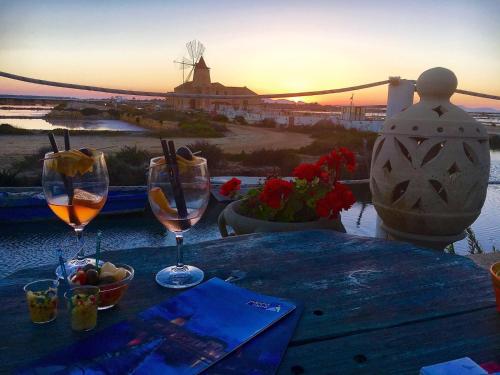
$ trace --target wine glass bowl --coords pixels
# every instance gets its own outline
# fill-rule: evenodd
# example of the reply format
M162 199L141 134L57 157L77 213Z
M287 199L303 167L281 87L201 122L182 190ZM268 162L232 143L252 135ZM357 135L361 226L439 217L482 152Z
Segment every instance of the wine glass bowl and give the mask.
M109 183L108 172L103 152L87 149L81 161L76 154L75 158L62 161L56 158L63 158L57 153L50 152L45 155L42 178L43 191L48 205L55 215L74 229L77 237L77 253L76 258L66 262L67 273L72 273L77 267L83 267L88 264L96 261L85 257L83 251L83 241L82 236L85 226L98 215L105 203L107 198ZM63 277L59 266L56 271L57 277Z
M183 240L182 235L200 220L208 205L210 194L210 182L206 159L197 157L187 164L182 162L177 163L181 194L186 208L185 215L178 214L183 208L178 209L179 199L179 190L173 178L171 166L165 162L165 157L151 158L148 179L148 197L152 211L155 216L166 229L175 234L177 245L177 265L162 269L156 276L156 280L161 286L172 288L183 288L195 285L203 280L203 272L198 268L183 264L182 244Z

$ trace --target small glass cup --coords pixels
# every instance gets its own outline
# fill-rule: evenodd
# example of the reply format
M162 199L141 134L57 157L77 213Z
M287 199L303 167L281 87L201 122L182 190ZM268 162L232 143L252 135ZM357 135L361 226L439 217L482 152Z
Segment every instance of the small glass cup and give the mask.
M492 278L493 288L495 293L497 308L497 310L500 314L500 262L496 262L498 263L493 264L490 269L490 273Z
M56 319L57 313L58 297L57 293L59 284L58 280L46 279L38 280L27 284L22 288L25 291L30 315L32 322L38 324L47 323Z
M81 287L76 287L66 292L64 296L68 303L68 306L71 323L71 328L76 331L88 331L93 329L97 323L97 311L99 299L99 288L95 286L79 286Z

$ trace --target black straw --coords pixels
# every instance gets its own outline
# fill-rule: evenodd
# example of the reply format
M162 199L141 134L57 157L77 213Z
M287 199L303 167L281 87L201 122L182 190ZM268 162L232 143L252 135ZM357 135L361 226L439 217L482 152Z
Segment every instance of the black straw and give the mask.
M70 149L70 144L69 131L68 129L64 129L64 137L65 151L69 151Z
M54 153L55 153L59 152L57 144L54 136L52 132L49 132L48 135L49 139L53 152Z
M162 147L166 162L168 173L174 196L179 217L185 219L188 215L185 199L180 179L174 142L172 141L168 141L168 145L166 140L161 140Z
M68 199L68 203L70 207L68 211L69 216L72 223L76 224L80 224L80 223L72 207L73 202L74 192L73 185L71 177L61 174L61 178L63 182ZM48 135L51 146L54 154L59 152L57 144L54 136L52 132L49 132ZM66 130L64 134L65 136L65 149L69 151L69 131L66 135Z

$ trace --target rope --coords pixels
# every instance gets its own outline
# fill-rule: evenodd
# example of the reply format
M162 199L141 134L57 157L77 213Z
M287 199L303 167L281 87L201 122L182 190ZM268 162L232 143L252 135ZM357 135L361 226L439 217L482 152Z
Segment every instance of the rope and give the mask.
M478 93L476 92L458 89L457 90L456 88L455 93L472 96L490 99L496 100L500 100L500 96L482 93ZM416 80L408 80L414 84L416 84ZM417 91L416 88L415 86L415 91Z
M259 95L255 94L249 95L220 95L202 94L180 93L166 92L168 93L116 89L66 83L42 80L33 78L16 75L4 72L0 72L0 76L16 80L32 83L51 86L93 91L112 93L126 95L165 97L196 98L213 99L244 99L267 98L281 98L307 96L321 95L358 90L383 85L390 82L387 80L361 85L343 88L317 91L274 94L267 94Z
M482 93L479 93L465 90L457 89L456 88L455 92L460 94L478 97L496 100L500 100L500 96Z
M168 93L158 92L128 90L99 87L43 80L16 75L0 71L0 77L3 77L15 80L44 85L50 86L67 88L91 91L104 92L125 95L148 96L155 97L178 98L192 98L215 99L235 99L278 98L313 96L331 94L354 91L383 85L394 82L392 79L343 88L313 91L288 93L268 94L236 95L224 95L202 94L182 93L166 92ZM491 99L500 100L500 96L493 95L457 89L455 92L461 94ZM417 81L411 80L412 84Z

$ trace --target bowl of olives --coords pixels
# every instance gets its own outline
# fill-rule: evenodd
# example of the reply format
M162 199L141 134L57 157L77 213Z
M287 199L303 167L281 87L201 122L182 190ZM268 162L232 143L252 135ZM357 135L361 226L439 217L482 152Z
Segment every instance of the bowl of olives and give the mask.
M111 308L118 303L125 293L134 276L134 270L131 266L123 264L114 264L110 262L106 262L97 269L95 265L89 264L70 275L68 278L70 286L74 287L84 285L93 285L99 287L99 298L98 309L103 310Z

